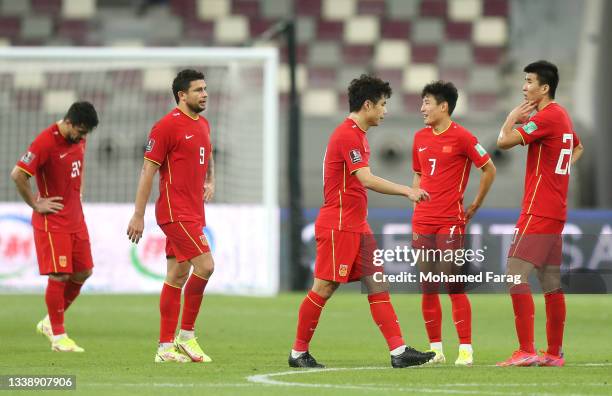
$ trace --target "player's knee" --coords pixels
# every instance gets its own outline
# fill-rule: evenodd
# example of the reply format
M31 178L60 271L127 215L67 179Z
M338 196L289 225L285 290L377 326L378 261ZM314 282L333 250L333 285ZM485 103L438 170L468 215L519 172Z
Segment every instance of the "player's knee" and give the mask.
M70 280L80 283L84 283L92 274L92 270L90 269L88 270L75 273L74 273L70 276Z
M318 281L320 282L315 281L314 286L313 284L312 290L318 295L326 299L330 298L338 287L339 283L335 282L325 281Z
M71 276L68 274L54 273L56 274L49 274L49 278L56 281L63 282L67 282Z

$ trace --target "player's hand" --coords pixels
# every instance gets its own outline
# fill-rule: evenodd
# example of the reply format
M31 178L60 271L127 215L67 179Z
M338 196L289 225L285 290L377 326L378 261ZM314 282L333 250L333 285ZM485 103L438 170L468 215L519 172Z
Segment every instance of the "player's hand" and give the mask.
M210 182L206 182L204 185L204 201L207 203L212 200L215 190L215 185L214 181Z
M466 222L469 222L471 219L476 213L480 206L481 205L471 204L468 208L465 213L465 218Z
M59 196L44 198L39 197L35 204L34 210L41 214L51 214L56 213L63 209L64 205L60 202L63 198Z
M143 233L144 227L144 217L136 214L134 214L131 219L128 226L127 233L128 237L130 241L137 244L141 238Z
M510 112L509 117L513 120L514 124L523 124L528 121L531 114L536 108L536 102L524 100L521 104L516 107Z
M424 190L419 188L408 188L408 192L407 197L411 200L416 203L423 201L427 201L431 199L430 198L429 194Z

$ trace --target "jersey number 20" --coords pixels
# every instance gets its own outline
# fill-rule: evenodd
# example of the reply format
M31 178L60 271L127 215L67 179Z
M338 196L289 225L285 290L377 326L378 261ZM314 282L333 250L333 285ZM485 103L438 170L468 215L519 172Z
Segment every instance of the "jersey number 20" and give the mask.
M555 171L556 174L565 175L569 174L571 165L571 159L573 148L573 135L570 133L563 134L562 142L564 143L569 140L570 144L569 148L561 149ZM563 157L567 157L567 161L566 163ZM564 162L565 162L565 166L563 166Z

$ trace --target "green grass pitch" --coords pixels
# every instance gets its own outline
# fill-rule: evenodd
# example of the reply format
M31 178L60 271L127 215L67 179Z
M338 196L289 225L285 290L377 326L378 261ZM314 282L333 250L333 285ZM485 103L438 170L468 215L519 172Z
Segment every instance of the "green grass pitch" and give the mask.
M48 341L35 333L35 324L45 313L42 295L0 295L0 374L74 374L77 378L77 394L100 395L288 395L450 394L454 395L545 394L553 395L580 394L612 394L612 352L610 340L612 325L612 296L567 295L568 314L565 340L566 368L492 368L496 362L509 356L516 346L512 309L507 295L477 295L471 297L473 312L473 339L476 366L469 368L458 368L453 365L457 352L457 338L451 321L449 299L442 296L444 319L443 335L447 362L444 366L391 370L385 343L371 319L366 297L357 293L341 291L327 304L311 346L311 353L331 370L309 371L289 369L286 362L293 338L298 307L304 294L283 294L275 298L257 298L206 296L197 325L199 341L215 362L208 364L153 364L158 328L158 295L82 295L66 314L67 332L87 351L83 354L51 353ZM393 300L407 342L420 350L428 346L421 317L419 296L395 294ZM536 344L540 349L545 347L544 312L543 296L536 294ZM0 396L14 392L0 390Z

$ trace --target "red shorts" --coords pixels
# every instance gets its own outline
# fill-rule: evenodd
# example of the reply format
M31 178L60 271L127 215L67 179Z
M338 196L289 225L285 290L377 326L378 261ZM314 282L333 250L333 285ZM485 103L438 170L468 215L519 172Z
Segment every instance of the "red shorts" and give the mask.
M178 262L183 262L189 260L202 254L210 252L210 248L207 240L203 232L203 227L200 223L192 222L173 222L160 225L160 227L166 236L166 257L176 257Z
M363 277L382 271L383 267L373 265L373 258L374 252L377 248L376 240L371 233L361 233L335 230L323 227L315 227L315 237L317 246L314 276L319 279L343 283L351 282L359 280Z
M76 233L58 233L45 231L34 228L34 239L39 267L39 271L41 275L46 275L52 273L72 273L85 271L93 268L93 262L88 232L87 229Z
M438 249L442 250L453 249L462 249L464 245L465 224L452 224L434 225L413 223L412 231L413 233L413 238L412 247L416 249Z
M562 259L562 240L561 235L565 222L560 220L525 214L521 214L514 230L514 235L508 255L508 257L516 257L528 262L537 267L545 265L561 265Z

